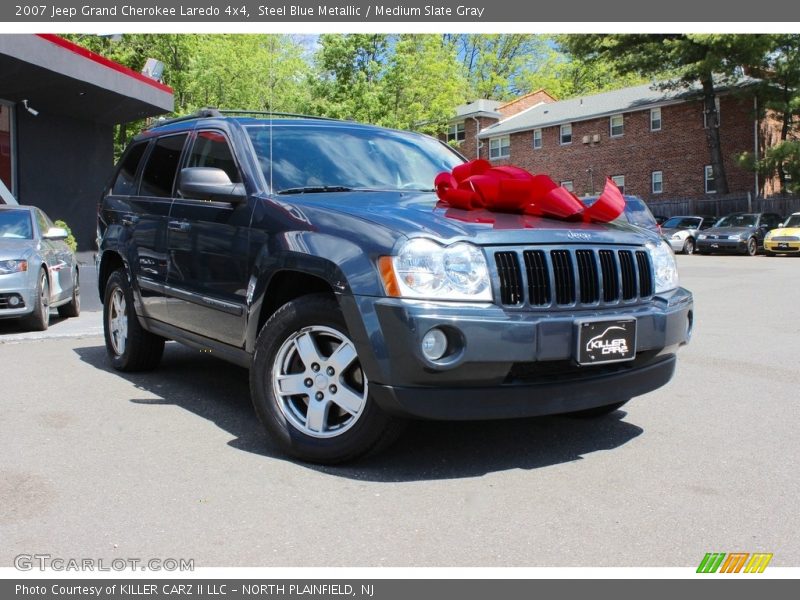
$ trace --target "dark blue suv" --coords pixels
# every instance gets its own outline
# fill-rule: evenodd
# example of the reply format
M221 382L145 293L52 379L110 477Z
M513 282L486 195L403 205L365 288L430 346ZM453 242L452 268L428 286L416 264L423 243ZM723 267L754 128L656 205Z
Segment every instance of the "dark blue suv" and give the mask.
M593 416L611 412L631 398L661 387L674 375L677 349L691 337L693 296L679 286L673 251L656 235L622 222L604 224L574 223L522 215L490 213L487 218L439 205L432 187L436 175L464 162L461 155L429 136L345 122L289 115L252 118L210 110L157 125L137 136L124 153L103 198L99 216L99 291L103 300L106 344L114 368L124 371L151 369L159 363L166 339L172 339L249 368L251 393L256 412L274 441L295 457L319 463L342 462L388 445L399 433L404 417L436 419L489 419L565 413Z

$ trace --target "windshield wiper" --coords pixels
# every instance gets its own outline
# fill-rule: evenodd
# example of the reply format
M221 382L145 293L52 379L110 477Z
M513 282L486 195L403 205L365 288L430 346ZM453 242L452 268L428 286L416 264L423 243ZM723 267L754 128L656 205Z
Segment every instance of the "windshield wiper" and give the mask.
M305 187L299 187L283 189L276 192L279 194L295 194L314 193L337 192L346 192L353 191L353 188L342 186L309 186Z

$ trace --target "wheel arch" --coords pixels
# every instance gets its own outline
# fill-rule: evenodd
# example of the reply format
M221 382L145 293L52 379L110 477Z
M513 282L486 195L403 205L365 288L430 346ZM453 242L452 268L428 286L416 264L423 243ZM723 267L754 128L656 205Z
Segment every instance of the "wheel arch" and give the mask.
M100 265L98 271L98 293L102 304L104 302L105 290L108 280L113 272L121 268L126 268L125 263L121 255L114 251L108 250L103 253Z

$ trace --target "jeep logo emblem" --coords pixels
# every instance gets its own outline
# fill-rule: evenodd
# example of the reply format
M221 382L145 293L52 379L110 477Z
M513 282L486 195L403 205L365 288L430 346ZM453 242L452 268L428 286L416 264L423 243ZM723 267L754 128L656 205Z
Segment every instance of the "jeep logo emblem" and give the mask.
M572 240L578 240L587 241L591 239L591 235L588 233L576 232L570 231L567 233L567 237Z

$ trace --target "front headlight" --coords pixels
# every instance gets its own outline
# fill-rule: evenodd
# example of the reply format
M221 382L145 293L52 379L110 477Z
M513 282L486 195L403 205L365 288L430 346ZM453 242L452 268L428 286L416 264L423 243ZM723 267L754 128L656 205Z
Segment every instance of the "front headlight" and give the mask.
M27 271L28 264L26 260L6 260L4 261L0 261L0 274L9 274L17 272L22 272Z
M648 244L648 249L653 263L655 279L655 289L656 293L662 293L677 288L679 284L678 272L675 255L669 244L665 242L657 244Z
M707 235L705 234L699 234L698 237L699 240L703 240L707 239Z
M773 236L773 231L768 231L765 235L765 241L769 239Z
M469 243L461 242L445 247L427 239L417 238L404 243L395 257L383 257L381 267L381 272L388 295L416 298L455 300L492 301L492 294L487 264L483 254L479 248Z

